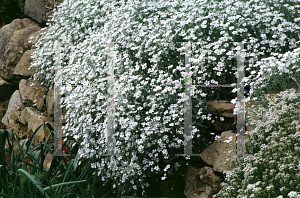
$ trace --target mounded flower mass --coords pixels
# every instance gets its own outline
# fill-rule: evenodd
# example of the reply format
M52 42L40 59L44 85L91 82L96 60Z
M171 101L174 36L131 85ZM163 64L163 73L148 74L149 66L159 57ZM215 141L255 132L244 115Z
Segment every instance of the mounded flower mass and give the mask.
M143 188L148 185L145 179L150 172L160 172L163 179L177 172L180 166L184 167L189 160L188 156L184 158L175 155L183 153L184 143L184 111L186 75L184 61L187 41L192 42L191 72L193 84L236 84L236 53L241 50L235 42L245 42L245 76L260 72L261 61L275 53L283 54L299 47L299 6L293 1L288 1L290 6L286 6L278 1L260 2L252 0L247 2L231 0L218 2L202 1L135 1L120 1L121 6L115 6L119 1L105 0L74 1L65 0L54 14L50 28L41 37L36 44L36 49L33 54L34 60L31 64L37 72L34 79L51 88L54 86L55 54L54 41L60 41L62 48L62 62L63 82L69 85L62 88L63 100L62 106L67 108L68 123L64 128L81 144L80 157L98 158L94 165L103 180L115 179L119 184L126 183L135 190L139 187ZM115 90L114 101L115 105L114 122L115 139L114 156L102 157L106 153L107 115L107 88L108 54L114 58ZM192 92L193 110L193 136L201 133L201 124L206 118L210 121L210 114L205 115L203 104L207 95L213 99L221 96L232 97L237 90L224 91L224 88L215 88L213 92L209 89L193 86ZM109 42L116 42L112 51L107 47ZM74 87L69 84L81 84L81 86ZM253 79L249 76L249 83ZM289 66L295 66L295 62Z

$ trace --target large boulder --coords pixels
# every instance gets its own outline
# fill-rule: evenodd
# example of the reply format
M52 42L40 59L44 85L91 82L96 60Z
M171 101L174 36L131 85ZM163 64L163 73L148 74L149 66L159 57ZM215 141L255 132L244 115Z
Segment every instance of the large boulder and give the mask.
M235 142L236 138L236 134L230 130L222 132L221 137L210 145L201 153L201 157L203 161L204 161L211 166L212 166L214 171L218 171L219 172L224 173L225 170L232 170L234 167L231 166L230 161L231 159L232 161L236 150L236 146ZM225 142L227 141L232 141L229 143Z
M34 20L41 24L44 22L50 22L50 19L53 14L54 10L57 10L57 6L64 1L62 0L50 0L46 1L42 0L26 0L24 8L24 14L30 17Z
M3 79L13 84L18 85L19 79L15 77L14 73L14 69L24 53L29 49L28 40L28 36L33 33L41 29L39 25L34 21L28 18L22 19L16 19L9 24L4 26L0 30L0 75Z

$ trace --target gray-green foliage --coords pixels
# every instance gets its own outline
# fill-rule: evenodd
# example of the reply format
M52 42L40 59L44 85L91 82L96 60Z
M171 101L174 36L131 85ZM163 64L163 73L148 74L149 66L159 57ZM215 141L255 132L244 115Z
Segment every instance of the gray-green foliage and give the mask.
M231 171L227 171L225 181L221 184L224 188L217 194L213 197L251 197L255 198L284 197L300 197L300 160L299 156L300 152L300 134L299 130L300 124L299 114L300 106L300 94L294 88L280 93L278 97L274 101L269 103L269 108L264 108L260 107L256 109L251 110L255 116L246 118L253 130L245 132L249 138L249 142L246 142L246 154L240 158L240 162L234 160L235 168Z
M300 71L300 49L298 48L290 52L283 54L276 54L272 57L266 58L257 63L261 68L259 72L251 72L250 76L246 78L246 81L250 80L251 88L250 92L251 97L256 96L254 99L256 100L266 108L267 108L269 102L265 99L264 95L268 93L272 94L292 88L296 88L300 92L300 85L299 87L300 77L299 73Z
M32 66L37 70L34 79L51 88L53 87L55 40L60 41L63 49L62 65L63 81L67 84L75 83L85 85L75 88L70 86L64 87L61 93L65 94L63 106L68 108L67 117L71 118L65 127L78 142L82 143L82 148L79 152L80 156L98 158L97 166L103 180L115 179L122 183L130 180L133 189L147 185L143 180L149 172L158 171L164 178L177 172L179 166L185 165L189 158L184 159L174 156L183 152L184 110L184 44L175 42L192 41L197 43L193 47L193 54L191 72L196 84L212 83L233 84L237 81L233 69L236 65L236 53L239 49L231 42L250 41L246 46L246 77L251 71L260 71L259 64L254 64L276 52L283 53L299 47L299 20L289 16L297 16L299 8L294 1L289 1L293 10L274 0L272 4L251 0L247 2L233 0L208 2L197 0L185 1L181 0L171 1L160 0L152 1L120 1L121 6L115 6L118 1L106 0L65 0L54 15L53 24L37 43ZM107 158L100 157L105 153L106 111L106 63L107 43L112 41L120 42L116 47L115 74L116 84L115 107L115 131L116 145L115 152L124 155L120 157L114 156ZM201 131L200 124L206 119L211 120L210 115L202 111L201 101L205 100L206 95L216 97L224 95L230 96L230 92L215 88L215 93L195 87L192 92L193 104L193 133L198 135Z

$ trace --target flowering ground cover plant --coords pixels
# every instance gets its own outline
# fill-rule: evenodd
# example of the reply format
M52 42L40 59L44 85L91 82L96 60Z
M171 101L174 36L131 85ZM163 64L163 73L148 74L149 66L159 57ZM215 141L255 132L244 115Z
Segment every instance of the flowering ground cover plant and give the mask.
M300 62L299 56L300 52L300 48L297 48L292 51L281 54L278 53L271 57L265 58L255 64L260 67L260 71L258 72L253 71L249 76L245 78L245 84L247 85L249 80L251 85L250 92L250 96L245 100L248 101L251 99L256 100L266 108L268 107L268 103L264 95L267 93L278 93L285 90L293 87L300 91L300 86L298 82L300 82L300 76L299 74L300 70L299 66Z
M98 175L105 181L112 178L116 180L116 186L125 182L136 191L140 186L144 194L144 187L148 185L145 179L150 172L156 171L160 173L163 179L173 175L189 162L189 157L176 157L175 155L183 152L184 136L185 67L184 62L185 43L178 43L190 41L194 43L192 48L191 69L193 84L235 84L236 80L234 69L236 65L236 52L240 50L235 42L246 41L246 76L260 71L259 61L276 53L284 53L299 47L299 4L291 0L280 2L275 0L262 2L251 0L246 2L233 0L212 2L203 0L151 1L136 0L120 1L120 6L115 6L118 1L108 0L77 1L65 0L55 14L49 29L36 44L36 49L33 55L34 60L31 64L37 72L33 78L52 89L54 82L54 40L60 41L63 49L62 65L63 81L68 85L62 88L63 102L62 106L68 108L66 115L68 123L65 127L83 148L77 152L81 156L97 157L98 161L93 165L99 169ZM106 109L108 104L106 100L106 78L107 68L106 57L108 50L107 43L115 41L115 75L115 122L114 126L116 139L114 153L119 155L102 157L107 151L105 143L106 123ZM236 89L218 88L199 88L194 86L192 90L193 122L193 136L202 136L205 131L204 121L211 119L204 106L205 100L234 98ZM80 84L84 86L73 87L68 84ZM246 95L249 90L249 85L246 89Z
M250 111L255 112L254 117L249 116L250 124L254 129L246 132L249 137L249 142L246 142L246 146L247 154L241 158L240 163L236 160L235 168L231 171L226 172L226 181L220 185L224 188L217 194L213 197L253 197L257 198L272 197L300 197L300 148L300 134L299 129L300 125L299 112L300 93L293 88L280 93L279 97L269 103L269 108L260 107Z
M300 88L299 83L300 53L300 49L298 48L292 52L288 52L279 56L281 59L274 57L263 59L256 64L260 65L261 70L256 76L252 75L245 79L246 83L250 79L254 91L250 89L250 97L246 99L247 102L250 98L259 102L259 110L252 106L253 110L249 109L255 117L248 116L246 121L254 129L245 133L250 138L246 144L246 155L231 163L236 167L233 171L226 172L225 182L221 184L223 188L215 197L255 197L259 198L264 197L300 197L299 158L299 145L300 141L299 132L300 121L299 116ZM275 94L279 92L279 98L273 99L272 97L270 102L266 100L265 93L271 93ZM294 88L289 89L294 81ZM283 92L280 92L283 89L288 89Z

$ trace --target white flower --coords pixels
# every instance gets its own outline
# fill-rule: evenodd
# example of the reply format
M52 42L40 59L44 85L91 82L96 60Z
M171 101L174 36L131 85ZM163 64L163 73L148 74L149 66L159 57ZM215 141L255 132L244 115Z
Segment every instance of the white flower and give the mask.
M165 149L161 152L165 155L169 154L167 153L169 152Z
M206 26L207 22L208 21L204 20L201 25L201 26L203 29L207 27L207 24Z
M229 140L222 141L228 143L232 141L232 136L231 136L227 139Z
M235 104L236 104L236 99L232 99L230 102L230 103Z
M294 192L296 191L292 191L288 193L288 196L291 197L299 198L300 197L300 193Z
M154 170L159 171L159 169L160 171L159 166L155 166L154 169Z

